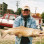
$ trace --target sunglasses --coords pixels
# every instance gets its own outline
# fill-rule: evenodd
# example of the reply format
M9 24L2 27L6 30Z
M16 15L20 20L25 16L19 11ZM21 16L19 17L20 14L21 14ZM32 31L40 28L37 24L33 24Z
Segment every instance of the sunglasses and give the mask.
M31 11L27 9L26 9L23 11Z

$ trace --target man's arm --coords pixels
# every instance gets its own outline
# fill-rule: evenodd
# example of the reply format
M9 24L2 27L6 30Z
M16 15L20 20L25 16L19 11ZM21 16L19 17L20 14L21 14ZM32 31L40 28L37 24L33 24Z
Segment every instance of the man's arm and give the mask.
M15 27L19 27L20 26L19 21L19 19L15 19L14 23L13 24L13 29ZM16 36L18 36L17 32L15 35Z
M13 28L16 27L20 26L19 19L15 19L15 20L13 24Z

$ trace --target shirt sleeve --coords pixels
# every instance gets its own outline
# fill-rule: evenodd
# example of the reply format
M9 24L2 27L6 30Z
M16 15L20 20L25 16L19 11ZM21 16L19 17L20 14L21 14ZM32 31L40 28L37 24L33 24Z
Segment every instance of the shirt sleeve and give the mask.
M20 25L19 21L20 20L16 19L13 24L13 29L15 27L19 27Z
M31 27L32 28L37 29L36 21L34 20L32 20Z

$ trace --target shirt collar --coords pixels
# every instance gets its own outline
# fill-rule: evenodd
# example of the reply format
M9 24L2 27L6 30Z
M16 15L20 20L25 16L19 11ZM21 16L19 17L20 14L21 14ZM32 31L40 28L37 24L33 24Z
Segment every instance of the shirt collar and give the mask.
M23 15L21 13L21 19L23 19ZM31 16L27 19L28 21L31 17Z

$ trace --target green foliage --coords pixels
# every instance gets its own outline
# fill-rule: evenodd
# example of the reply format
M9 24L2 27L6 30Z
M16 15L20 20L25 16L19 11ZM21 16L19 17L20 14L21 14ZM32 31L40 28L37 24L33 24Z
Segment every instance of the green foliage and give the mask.
M14 14L14 11L12 10L11 9L10 14Z
M44 12L41 14L42 18L43 20L44 18Z
M41 16L43 20L43 24L44 22L44 11L41 15Z
M14 11L11 11L11 14L14 14Z
M15 11L15 14L20 15L21 14L21 10L23 9L19 8L18 9L16 13Z
M7 4L3 2L3 16L7 11Z
M34 43L36 44L41 44L39 43L44 44L44 38L42 39L40 40L42 41L38 41Z
M40 41L37 41L36 44L40 44ZM44 44L44 42L41 42L41 44Z
M36 44L40 44L40 41L37 41Z

